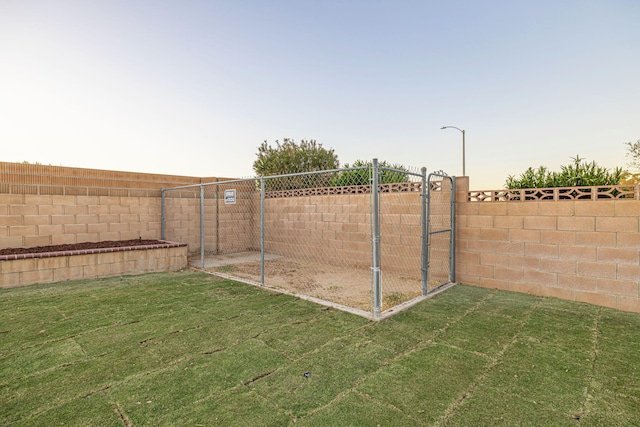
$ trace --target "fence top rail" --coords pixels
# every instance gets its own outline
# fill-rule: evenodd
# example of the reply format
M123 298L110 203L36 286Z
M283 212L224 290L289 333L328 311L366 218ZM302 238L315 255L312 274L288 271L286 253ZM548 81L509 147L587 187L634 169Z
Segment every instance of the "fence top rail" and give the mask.
M259 180L259 178L249 178L231 179L220 181L192 184L183 186L167 188L162 188L163 191L177 190L191 188L195 188L203 186L218 185L231 184L244 182L255 181Z
M406 175L409 175L418 177L422 177L422 173L413 172L409 170L405 170L388 167L384 167L380 166L379 169L398 173Z
M609 186L586 186L520 189L486 190L476 191L469 191L467 201L472 202L511 202L544 201L583 200L640 200L640 185L611 185Z
M256 181L276 179L294 177L345 172L359 170L367 170L372 169L372 166L357 166L359 167L354 167L331 169L315 171L302 172L298 173L261 176L212 182L200 183L168 188L162 188L163 191L177 190L191 188L195 188L203 186L231 184L252 181ZM379 169L403 174L412 176L421 177L421 174L412 171L380 166Z
M286 174L262 176L258 176L247 178L229 180L194 184L169 188L163 188L163 190L175 190L189 188L212 185L230 184L249 181L259 181L263 179L274 179L301 176L313 175L331 173L336 173L346 171L369 169L371 168L367 166L362 167L357 167L333 169Z
M304 172L288 174L273 175L265 176L258 177L258 179L274 179L301 176L313 175L331 173L336 173L344 171L359 170L369 169L371 168L366 166L364 167L342 168L325 170Z
M453 177L449 176L449 175L442 171L435 171L430 173L429 172L428 179L430 179L432 175L433 176L434 176L442 178L447 178L451 180L453 180Z

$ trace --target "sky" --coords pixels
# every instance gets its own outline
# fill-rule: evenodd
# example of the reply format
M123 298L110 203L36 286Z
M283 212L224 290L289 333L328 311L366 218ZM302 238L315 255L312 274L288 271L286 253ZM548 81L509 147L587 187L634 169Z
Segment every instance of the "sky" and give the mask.
M628 165L626 143L640 140L640 2L636 0L456 0L448 1L228 0L139 0L79 1L67 0L0 0L0 162L25 161L76 167L208 177L249 177L261 142L313 139L337 154L341 164L373 159L462 176L462 132L441 126L454 126L466 131L466 170L472 190L500 189L509 175L518 176L529 167L545 166L556 171L577 155L607 168Z

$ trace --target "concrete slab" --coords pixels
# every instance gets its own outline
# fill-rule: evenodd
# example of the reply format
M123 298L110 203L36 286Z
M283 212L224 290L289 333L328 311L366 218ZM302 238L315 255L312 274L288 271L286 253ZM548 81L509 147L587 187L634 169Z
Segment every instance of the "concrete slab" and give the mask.
M205 256L204 264L205 268L221 267L222 266L252 262L260 262L261 256L259 251L247 251L245 252L240 252L231 254L213 255ZM201 268L201 261L200 257L195 257L189 261L193 265ZM265 260L274 260L282 257L278 255L265 253Z

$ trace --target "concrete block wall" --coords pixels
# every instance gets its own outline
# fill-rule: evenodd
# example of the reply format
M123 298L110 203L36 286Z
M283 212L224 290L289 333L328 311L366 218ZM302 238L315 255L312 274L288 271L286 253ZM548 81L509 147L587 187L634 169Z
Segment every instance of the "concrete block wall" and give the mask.
M456 178L456 261L457 281L466 284L551 296L640 312L640 200L572 200L548 201L468 202L469 182L466 176ZM116 240L136 238L157 239L161 238L161 188L215 182L218 178L201 178L8 163L0 162L0 248L25 247L104 240ZM327 262L348 261L369 267L371 260L370 194L334 195L266 199L265 216L267 251L288 256L299 256L311 253L319 255ZM420 201L417 193L381 194L382 269L419 268L420 244ZM216 238L205 242L205 250L228 252L257 249L260 230L259 193L248 187L241 189L236 205L222 205L221 196L206 196L205 211L216 213L205 217L206 234ZM199 186L197 195L167 199L167 239L189 244L189 251L199 250ZM435 225L445 227L447 199L433 204ZM446 241L433 241L432 259L446 259ZM54 269L38 266L34 271Z
M88 253L77 255L59 256L44 258L31 258L0 261L0 288L4 288L57 282L64 281L141 274L153 272L176 271L185 268L187 264L187 246L172 247L125 251Z
M230 184L205 185L204 200L204 231L205 237L204 248L206 253L221 254L260 250L260 193L255 189L255 185L253 181ZM191 254L199 253L201 248L200 219L200 186L191 188L165 192L165 219L166 223L165 238L171 241L187 243ZM236 202L232 204L224 204L224 189L236 189Z
M370 222L370 195L333 195L331 196L314 196L271 198L265 199L265 245L267 252L292 258L311 259L328 263L337 262L341 264L346 260L352 265L367 267L371 263Z
M315 259L319 262L345 264L366 268L372 265L372 253L371 194L354 194L352 195L334 195L291 197L267 199L265 206L266 247L268 252L289 257ZM380 231L381 265L382 270L398 272L409 271L419 276L421 261L421 200L420 193L384 193L380 195ZM433 252L444 251L448 255L448 242L435 241ZM442 223L443 219L436 219L436 223Z
M256 181L246 181L220 185L219 194L215 203L215 212L214 203L210 204L212 215L207 216L207 219L215 220L218 235L215 244L216 253L224 254L248 251L260 251L260 193L256 188ZM224 204L224 190L236 189L236 199L234 204ZM214 242L206 242L212 245Z
M199 183L201 178L52 166L0 162L0 248L40 246L110 240L147 239L161 239L161 188Z
M640 313L640 201L622 199L604 200L521 201L499 202L467 202L468 178L457 178L457 257L456 270L458 282L485 287L509 290L585 302Z
M123 189L158 190L165 188L213 181L217 178L201 178L171 175L93 169L20 163L0 162L0 194L36 194L59 195L123 195Z
M200 207L199 190L197 198L195 192L183 192L182 198L175 195L169 197L165 197L165 239L169 241L179 242L188 244L188 252L192 253L200 250Z
M112 240L145 239L160 239L160 201L159 197L50 195L10 194L0 194L0 248L41 246Z
M421 193L416 192L412 193L383 193L379 194L380 208L380 233L381 267L383 271L411 272L419 277L421 265L421 238L422 234L421 225ZM367 200L365 205L371 202ZM371 245L369 234L369 245Z

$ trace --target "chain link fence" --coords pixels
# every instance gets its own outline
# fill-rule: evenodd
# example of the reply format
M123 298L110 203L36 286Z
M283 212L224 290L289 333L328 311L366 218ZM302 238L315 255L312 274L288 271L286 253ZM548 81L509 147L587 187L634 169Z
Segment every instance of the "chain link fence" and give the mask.
M428 267L426 280L431 287L438 287L455 281L455 248L454 244L455 232L455 180L440 171L428 175L427 212L426 239Z
M375 318L397 309L398 305L421 298L436 288L453 281L453 276L447 275L447 281L442 281L440 273L429 276L427 255L440 256L445 245L438 241L431 250L427 231L429 187L439 185L435 182L427 184L426 168L419 170L396 166L392 167L379 166L376 159L368 166L239 180L229 180L163 190L163 239L189 243L190 264L226 278L274 288L311 299L316 299ZM436 223L445 223L452 215L438 210L431 213ZM447 248L453 243L450 237Z

